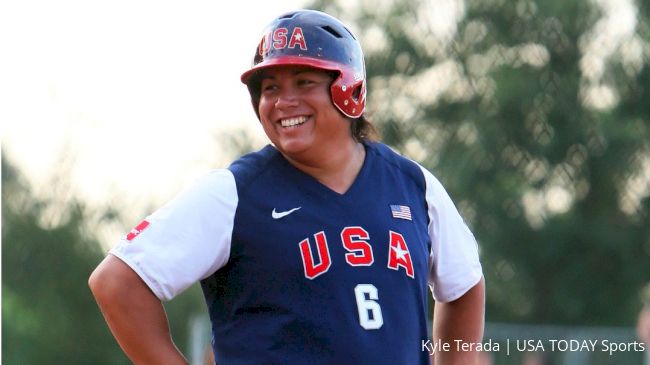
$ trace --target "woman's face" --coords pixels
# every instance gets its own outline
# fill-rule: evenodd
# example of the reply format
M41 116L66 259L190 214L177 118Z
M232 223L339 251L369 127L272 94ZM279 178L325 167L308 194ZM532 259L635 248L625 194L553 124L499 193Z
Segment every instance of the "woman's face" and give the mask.
M316 158L320 155L332 152L343 143L348 143L352 138L350 127L350 121L341 114L332 103L330 93L331 75L325 71L303 66L279 66L266 69L261 76L261 82L259 110L260 119L266 134L273 144L284 154L293 158Z

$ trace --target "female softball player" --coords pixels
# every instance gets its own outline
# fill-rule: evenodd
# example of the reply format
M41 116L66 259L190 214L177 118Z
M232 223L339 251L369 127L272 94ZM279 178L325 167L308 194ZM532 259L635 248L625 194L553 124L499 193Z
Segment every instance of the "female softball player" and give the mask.
M338 20L319 11L302 10L281 15L270 24L256 48L252 67L240 76L251 95L252 105L271 143L259 151L242 156L226 169L214 170L137 225L109 254L90 277L90 286L112 332L127 355L135 364L186 364L170 336L162 304L199 280L202 286L212 324L213 346L216 364L430 364L430 352L435 352L436 364L471 364L476 358L476 352L458 344L481 342L484 316L484 283L475 240L440 182L428 170L374 140L373 128L364 115L367 87L363 52L355 36ZM427 331L429 289L436 300L432 339Z

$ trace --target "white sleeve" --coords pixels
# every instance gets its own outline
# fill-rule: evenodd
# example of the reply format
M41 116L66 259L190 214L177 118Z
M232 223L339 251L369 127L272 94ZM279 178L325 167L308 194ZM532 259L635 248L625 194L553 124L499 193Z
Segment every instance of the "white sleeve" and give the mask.
M145 282L160 300L169 300L199 280L206 278L225 265L229 259L234 217L238 201L237 191L234 177L229 170L221 169L213 171L200 179L169 202L149 216L128 235L121 240L109 253L118 257L133 269Z
M430 268L429 273L429 282L435 301L449 302L459 298L480 281L482 277L482 269L479 259L477 243L473 235L458 212L453 202L440 182L427 170L421 166L426 182L426 200L428 208L429 222L428 231L431 241L431 249L429 261Z

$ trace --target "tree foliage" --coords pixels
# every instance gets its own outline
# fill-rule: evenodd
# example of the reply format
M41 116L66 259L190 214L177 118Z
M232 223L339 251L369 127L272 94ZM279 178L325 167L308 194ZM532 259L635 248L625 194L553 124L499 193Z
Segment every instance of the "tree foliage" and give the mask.
M312 6L329 12L353 26L366 52L371 117L382 132L384 141L430 168L444 183L479 240L487 285L487 319L491 321L521 321L568 324L631 324L639 307L638 290L650 277L650 107L650 11L647 2L621 3L598 1L530 0L476 0L442 2L403 0L357 3L316 1Z
M89 211L83 204L73 199L62 204L35 197L28 184L17 169L8 162L2 155L2 364L130 364L113 338L87 286L87 281L92 271L102 259L104 254L95 235L87 230ZM189 317L201 309L200 293L197 286L166 306L175 338L183 349L187 343Z
M110 349L115 346L107 335L108 331L87 288L86 281L95 264L100 260L101 252L98 244L80 229L83 218L83 207L76 203L70 205L65 221L53 227L43 227L44 212L47 208L47 203L33 198L26 183L18 171L2 157L2 198L3 204L2 227L2 299L3 329L2 357L3 363L12 364L63 363L83 363L81 359L94 363L125 363Z

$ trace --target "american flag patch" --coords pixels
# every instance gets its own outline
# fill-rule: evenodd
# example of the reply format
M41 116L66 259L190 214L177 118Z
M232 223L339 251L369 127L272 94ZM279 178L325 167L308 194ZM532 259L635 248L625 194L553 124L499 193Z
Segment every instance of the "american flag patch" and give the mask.
M410 208L408 206L400 205L390 205L390 206L392 217L402 219L408 220L412 220Z

